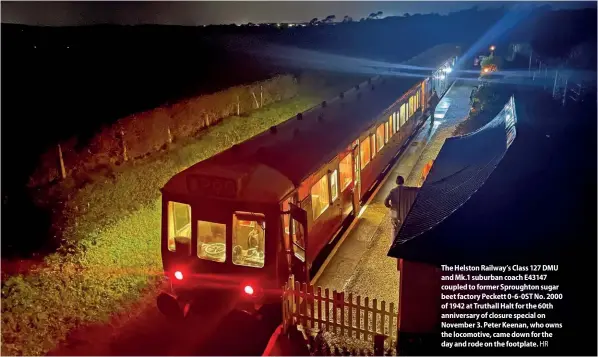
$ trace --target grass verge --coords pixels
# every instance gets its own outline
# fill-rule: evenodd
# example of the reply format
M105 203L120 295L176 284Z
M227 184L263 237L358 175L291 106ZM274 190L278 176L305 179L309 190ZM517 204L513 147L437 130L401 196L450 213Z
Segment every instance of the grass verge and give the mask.
M66 182L55 189L55 196L64 197L65 201L61 215L64 241L59 251L46 257L43 265L33 269L29 274L10 277L2 285L2 355L42 355L51 350L75 328L88 323L108 322L113 314L125 311L137 301L147 289L153 289L158 285L161 269L159 245L160 215L159 189L172 176L184 168L209 157L237 143L245 140L311 107L323 99L337 94L339 89L345 89L358 82L353 79L350 84L342 82L317 95L300 95L287 101L276 103L243 117L230 117L203 132L200 137L179 142L167 151L118 169L111 178L99 176L75 193L73 184Z

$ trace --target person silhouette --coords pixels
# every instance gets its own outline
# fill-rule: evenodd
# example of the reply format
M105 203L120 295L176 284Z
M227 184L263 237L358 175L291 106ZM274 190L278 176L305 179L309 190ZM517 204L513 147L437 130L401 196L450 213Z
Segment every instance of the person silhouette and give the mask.
M399 175L396 180L397 186L390 191L384 202L385 206L391 210L390 214L390 218L392 226L392 239L394 239L398 233L399 227L400 229L401 220L406 213L407 212L402 212L401 198L404 185L404 178Z

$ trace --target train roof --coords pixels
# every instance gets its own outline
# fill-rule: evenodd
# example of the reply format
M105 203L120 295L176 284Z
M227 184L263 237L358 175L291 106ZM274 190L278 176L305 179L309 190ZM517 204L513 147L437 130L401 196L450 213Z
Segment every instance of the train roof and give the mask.
M411 76L397 76L385 69L385 75L375 77L349 90L329 101L308 110L246 141L192 166L173 176L161 190L165 193L172 193L180 195L214 195L213 189L201 191L193 189L202 183L190 183L191 178L200 177L204 180L211 178L222 179L236 187L234 195L227 196L236 200L259 202L279 201L293 191L303 180L345 148L395 104L410 89L459 52L459 48L454 45L441 45L432 48L401 64L425 68L415 75L415 69L401 70L402 73L410 71Z

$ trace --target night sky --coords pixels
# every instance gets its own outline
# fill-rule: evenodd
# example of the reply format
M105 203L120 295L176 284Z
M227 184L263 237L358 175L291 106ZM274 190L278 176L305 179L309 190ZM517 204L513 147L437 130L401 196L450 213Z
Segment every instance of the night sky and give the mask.
M246 1L166 2L11 2L1 1L1 23L14 23L32 25L57 26L89 25L94 24L121 24L125 25L146 24L192 25L277 22L306 22L315 17L322 18L332 14L336 15L338 21L345 15L352 16L355 21L373 12L383 11L383 16L399 16L405 13L429 13L433 12L444 14L476 6L483 8L514 4L516 2L464 1L405 1L389 2L361 1L357 2L335 1L331 2L313 1L298 2L294 1L256 2ZM538 5L550 4L555 8L567 8L596 7L596 1L590 2L533 2Z

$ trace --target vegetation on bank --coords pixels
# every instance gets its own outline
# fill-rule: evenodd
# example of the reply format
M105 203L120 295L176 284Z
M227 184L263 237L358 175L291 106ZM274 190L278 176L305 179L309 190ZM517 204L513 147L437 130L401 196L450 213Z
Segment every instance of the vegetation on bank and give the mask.
M159 188L172 176L180 170L249 138L313 106L324 98L336 95L339 91L350 87L362 80L353 78L328 84L326 91L304 93L289 100L273 104L242 117L233 116L207 129L197 138L177 141L170 150L161 152L151 157L120 167L109 176L98 175L78 190L73 180L64 182L55 188L51 197L65 201L61 213L63 242L59 251L47 257L43 265L33 269L29 274L10 277L2 285L2 355L40 355L48 352L73 329L86 323L107 322L113 313L125 310L135 303L144 291L156 286L161 275L159 244L160 218Z
M116 165L127 161L145 157L165 148L174 140L196 136L198 132L225 118L235 115L245 115L250 112L276 102L292 98L298 94L297 78L290 75L279 75L268 80L251 84L232 87L215 93L197 96L179 101L170 105L164 105L154 109L130 115L120 119L96 133L88 142L81 142L77 136L71 138L51 148L42 155L39 166L30 178L29 186L39 186L74 175L79 176L95 171L102 167Z

